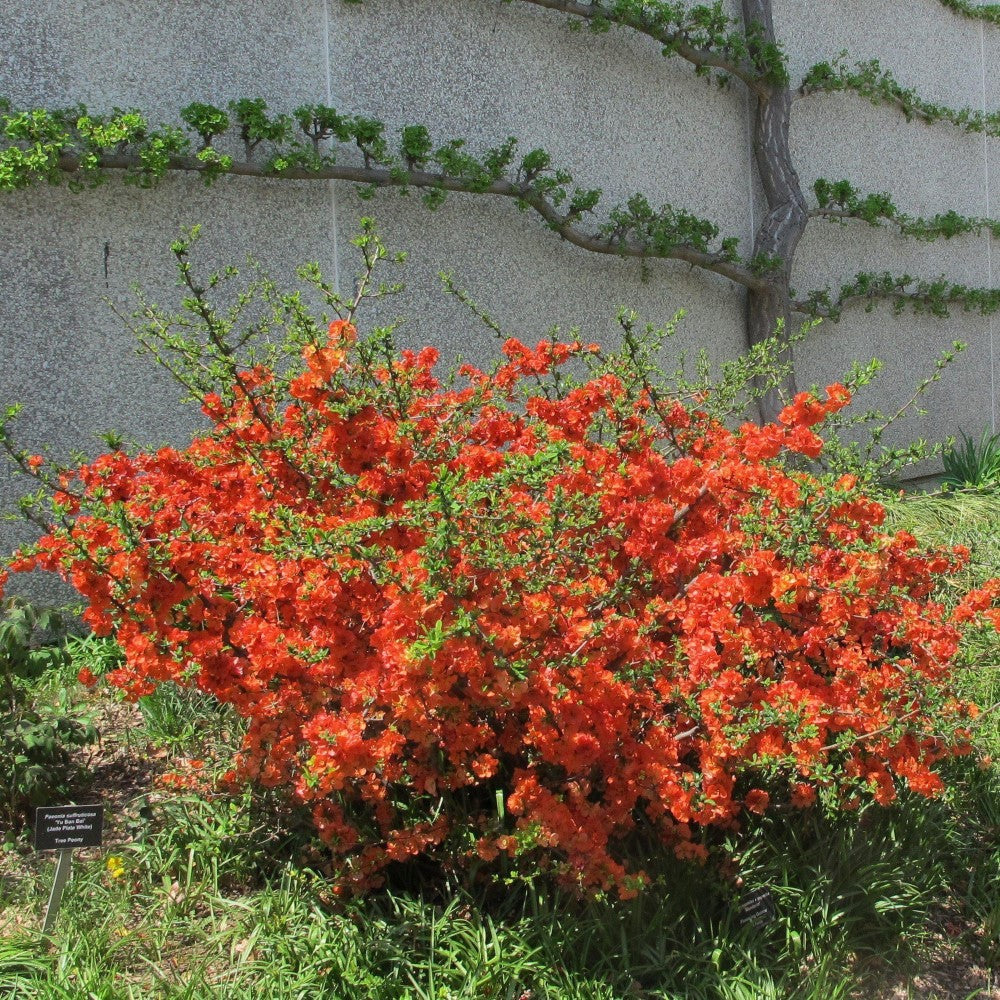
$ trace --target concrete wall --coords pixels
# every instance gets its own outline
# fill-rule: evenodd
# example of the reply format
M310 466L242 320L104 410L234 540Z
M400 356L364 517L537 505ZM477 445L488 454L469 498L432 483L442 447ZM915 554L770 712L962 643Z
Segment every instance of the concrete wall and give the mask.
M848 178L862 191L890 191L902 212L927 217L952 209L967 216L988 217L996 213L1000 140L965 134L950 125L909 123L891 107L875 107L853 94L812 95L795 103L792 124L792 150L805 192L817 177ZM943 105L995 111L1000 107L1000 29L958 16L934 0L884 0L876 5L858 2L818 4L805 0L778 0L775 5L776 29L786 41L794 81L809 67L846 49L854 60L878 59L902 84ZM906 425L908 436L939 440L962 429L975 434L997 423L995 338L998 320L957 310L946 320L906 313L898 316L885 306L867 314L862 307L845 312L839 323L824 326L800 354L801 382L822 381L854 359L882 358L886 365L875 396L887 413L908 397L917 381L929 372L934 356L956 339L968 343L968 349L926 398L929 414ZM875 230L858 224L839 226L817 221L809 226L796 259L795 283L800 289L839 285L858 270L889 271L933 279L947 273L951 280L978 287L996 286L989 237L964 237L927 244L901 238L888 229Z
M586 186L601 186L611 202L637 191L712 218L725 232L749 242L760 208L749 147L750 108L741 87L721 92L632 32L569 32L565 18L525 4L482 0L296 0L160 0L0 0L0 92L20 106L138 107L169 121L188 102L261 95L278 111L312 100L384 119L391 128L424 121L438 140L463 135L477 150L520 135L524 150L542 144ZM146 445L183 440L194 425L168 378L132 353L131 336L105 300L129 311L134 281L166 307L178 302L168 245L182 226L201 222L205 236L198 255L206 268L254 254L281 280L305 260L317 260L333 280L348 288L357 263L349 241L362 215L374 215L389 247L409 251L405 294L372 311L371 321L405 315L404 338L483 362L496 351L492 336L440 291L437 272L444 268L511 332L534 338L554 324L582 327L588 338L613 339L615 310L625 304L660 322L683 306L689 312L675 342L680 351L706 347L717 359L737 353L743 343L742 294L724 281L669 263L654 262L645 281L638 264L576 250L506 202L456 195L435 213L389 192L363 203L349 184L226 179L209 190L192 178L173 177L150 193L112 182L93 193L38 189L0 197L0 401L24 401L24 443L95 451L97 431L115 426ZM803 98L794 108L793 149L804 188L818 176L847 177L863 190L892 190L902 211L927 215L949 209L984 216L1000 201L1000 141L965 135L946 125L922 126L849 94ZM843 1L775 0L775 22L797 79L810 65L845 48L857 59L877 57L905 84L944 104L1000 108L1000 30L954 15L934 0ZM945 320L856 311L817 331L799 352L800 382L829 381L857 359L879 356L888 363L879 401L887 409L897 405L944 345L962 338L971 348L929 400L935 415L914 423L911 434L935 437L996 424L994 322L961 312ZM842 282L860 269L887 269L993 285L989 239L965 238L929 245L901 241L890 231L815 222L797 257L796 284L801 291ZM22 484L0 472L0 506L8 507ZM10 549L19 532L0 525L0 551Z

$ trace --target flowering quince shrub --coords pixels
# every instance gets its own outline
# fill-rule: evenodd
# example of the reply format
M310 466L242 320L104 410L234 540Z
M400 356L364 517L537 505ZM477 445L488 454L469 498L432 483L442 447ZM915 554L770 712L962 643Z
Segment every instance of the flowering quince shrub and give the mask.
M647 879L622 847L636 834L685 858L705 859L712 828L734 829L744 814L825 802L850 808L867 796L890 804L904 787L930 797L943 789L935 764L968 749L967 721L975 710L949 692L949 672L965 620L998 619L995 584L967 596L951 614L931 597L938 579L962 564L963 552L924 553L909 535L882 532L883 510L850 476L820 478L795 468L823 448L816 427L850 401L843 385L796 397L772 425L731 428L654 390L627 362L579 343L503 344L504 363L490 374L465 365L447 384L435 378L436 350L379 354L344 320L303 348L301 365L290 375L267 365L231 368L224 390L200 396L211 427L186 448L132 455L116 450L78 468L52 473L54 493L47 534L12 562L12 570L54 569L88 601L85 619L98 634L115 633L127 659L108 679L135 698L167 680L196 687L235 707L249 725L230 778L283 789L312 811L316 830L335 858L340 886L360 891L378 884L387 866L422 854L459 869L543 870L579 890L635 893ZM19 452L22 468L45 473L39 459ZM570 380L569 361L590 375Z

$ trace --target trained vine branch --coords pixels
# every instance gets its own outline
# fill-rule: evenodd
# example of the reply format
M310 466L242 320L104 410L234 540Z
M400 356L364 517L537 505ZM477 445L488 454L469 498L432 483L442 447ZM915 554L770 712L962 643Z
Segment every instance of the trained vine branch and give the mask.
M586 229L579 222L595 213L602 192L574 186L570 172L554 167L545 150L532 150L515 163L517 143L512 139L478 157L466 153L461 139L433 149L425 126L403 128L398 150L390 153L382 122L339 115L333 108L317 105L300 107L293 115L269 119L264 101L238 101L231 104L248 158L241 161L212 145L232 129L228 114L208 104L188 105L180 115L202 143L195 152L191 136L172 126L151 127L139 112L120 113L105 120L88 114L82 105L71 113L36 110L0 115L8 145L0 150L0 189L21 189L43 180L57 185L65 176L76 187L103 183L109 171L122 171L127 181L142 187L153 187L170 171L195 172L210 184L223 175L348 181L362 185L366 193L377 187L422 188L432 208L449 192L490 194L512 199L538 213L561 238L592 252L651 259L675 259L721 275L747 288L761 287L768 261L739 258L736 238L717 239L720 231L713 223L667 205L655 210L641 194L610 210L606 221ZM339 163L331 144L353 142L362 155L363 165ZM271 137L268 159L253 158L264 137ZM308 142L292 137L295 124Z
M587 3L576 0L522 0L534 5L567 14L587 22L594 32L603 32L613 25L628 27L648 36L663 46L662 54L667 57L676 55L693 64L697 72L704 75L715 71L720 83L727 84L730 77L737 77L752 90L763 94L762 77L778 84L787 83L787 71L784 57L779 47L757 28L747 32L740 23L725 13L720 2L687 8L684 4L643 0L593 0Z
M848 65L845 52L832 62L822 62L811 68L804 78L799 90L801 96L822 92L853 91L877 105L882 104L896 107L908 121L919 120L928 123L947 122L969 133L982 133L992 137L1000 137L1000 111L988 112L971 108L954 108L934 103L922 97L916 90L902 86L888 70L882 68L878 60L859 62L852 67Z
M991 3L987 4L974 3L969 0L938 0L942 5L968 18L982 20L994 24L1000 25L1000 4Z

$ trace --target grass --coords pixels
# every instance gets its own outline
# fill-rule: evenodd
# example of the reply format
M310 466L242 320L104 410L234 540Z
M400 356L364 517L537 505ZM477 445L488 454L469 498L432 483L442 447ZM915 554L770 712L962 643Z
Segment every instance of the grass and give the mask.
M965 943L978 952L983 962L995 970L1000 966L1000 766L1000 639L994 631L985 628L968 633L960 654L957 686L960 693L983 708L974 733L978 760L958 762L952 766L952 807L956 836L964 849L953 868L950 888L971 922ZM890 507L890 526L910 531L923 543L936 546L965 546L971 552L967 566L944 582L942 598L950 602L967 589L993 577L1000 577L1000 492L959 492L938 496L915 496L904 499Z
M778 903L784 917L764 933L739 926L734 912L701 905L687 885L673 899L653 896L629 905L576 904L534 892L513 895L506 906L488 910L461 893L445 902L388 894L362 902L341 903L328 897L323 881L292 865L252 890L228 891L216 875L225 865L207 864L193 847L186 859L146 846L123 852L124 873L115 879L98 856L80 862L53 941L45 947L31 928L8 935L0 959L0 986L23 998L76 997L409 997L427 1000L454 997L505 997L612 998L616 997L727 998L802 997L829 1000L848 995L850 985L838 922L853 928L871 865L822 879L810 888L802 877L815 875L820 854L813 847L813 865L801 868L795 883L780 887ZM43 869L21 886L17 896L42 901L49 874ZM796 938L789 928L808 925L813 930Z
M0 995L26 1000L309 1000L319 998L539 1000L826 1000L890 996L890 987L921 971L937 983L907 997L993 997L988 969L1000 963L1000 769L985 758L1000 759L1000 712L983 713L976 730L977 755L949 765L949 795L935 802L905 798L895 806L832 818L818 812L768 815L730 848L739 855L744 889L768 887L775 897L775 919L761 927L740 924L737 895L707 871L664 861L651 889L634 901L578 901L532 885L513 885L486 892L383 892L361 901L336 898L322 876L322 863L294 812L250 797L167 792L149 781L177 758L223 759L239 736L239 721L213 702L167 686L134 709L70 684L71 672L86 662L98 673L114 664L114 648L104 641L73 640L73 669L39 679L39 696L50 697L59 686L97 712L105 735L95 753L93 794L111 797L109 843L103 851L79 851L55 932L47 941L38 930L55 860L17 846L0 856ZM1000 498L981 494L894 501L889 520L931 544L966 544L973 562L945 585L944 599L1000 570ZM962 651L962 692L986 707L1000 701L1000 643L991 632L973 634Z

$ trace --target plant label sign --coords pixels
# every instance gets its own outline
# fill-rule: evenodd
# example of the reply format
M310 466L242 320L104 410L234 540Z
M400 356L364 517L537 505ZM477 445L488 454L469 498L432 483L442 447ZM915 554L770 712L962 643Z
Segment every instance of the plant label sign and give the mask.
M49 850L71 850L76 848L101 846L103 826L103 805L71 805L55 807L40 807L36 810L34 846L36 851Z
M769 888L764 887L747 892L740 900L739 911L739 920L741 925L749 924L756 927L764 926L776 918L775 900Z

